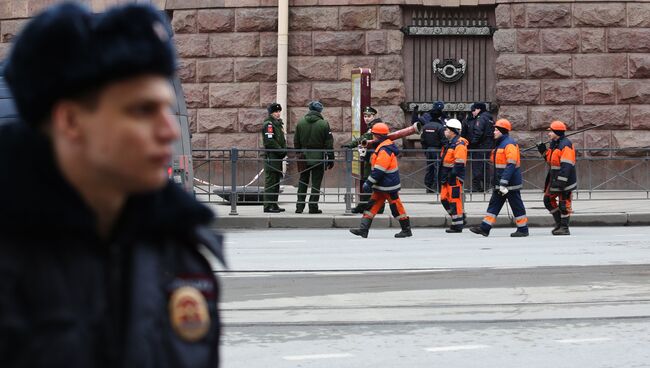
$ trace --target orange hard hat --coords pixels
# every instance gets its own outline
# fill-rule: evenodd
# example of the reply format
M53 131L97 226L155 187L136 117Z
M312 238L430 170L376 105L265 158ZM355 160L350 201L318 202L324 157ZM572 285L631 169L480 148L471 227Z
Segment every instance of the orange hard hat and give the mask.
M510 122L506 119L498 119L495 124L495 127L499 127L507 130L510 131L512 130L512 126Z
M560 121L556 120L551 123L549 128L547 129L549 130L562 131L566 131L567 129L567 128L566 124Z
M389 134L389 128L387 124L383 123L377 123L372 126L371 131L373 134L380 135L385 135Z

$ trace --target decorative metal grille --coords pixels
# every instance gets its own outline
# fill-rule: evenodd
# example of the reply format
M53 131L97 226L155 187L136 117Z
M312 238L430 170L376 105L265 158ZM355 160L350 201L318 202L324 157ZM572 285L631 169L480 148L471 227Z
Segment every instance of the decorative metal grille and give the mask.
M453 9L428 7L407 7L404 11L405 36L404 53L405 82L407 96L406 110L411 112L415 105L419 105L420 111L425 111L434 101L441 100L446 103L448 112L460 112L467 111L473 102L486 102L489 106L494 97L495 77L494 73L495 53L492 42L495 21L493 7L462 7Z

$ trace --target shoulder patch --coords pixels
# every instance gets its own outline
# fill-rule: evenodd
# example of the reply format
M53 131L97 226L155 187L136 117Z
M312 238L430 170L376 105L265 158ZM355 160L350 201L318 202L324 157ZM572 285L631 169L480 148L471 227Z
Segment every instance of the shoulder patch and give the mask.
M201 339L208 333L210 326L210 317L206 300L202 293L194 287L188 286L184 286L174 290L170 297L169 304L170 321L173 329L180 338L186 341L193 342Z

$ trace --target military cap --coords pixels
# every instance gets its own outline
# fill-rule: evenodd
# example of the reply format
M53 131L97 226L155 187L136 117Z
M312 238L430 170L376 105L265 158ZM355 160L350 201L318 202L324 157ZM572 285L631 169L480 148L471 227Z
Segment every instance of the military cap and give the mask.
M273 103L271 103L267 108L268 113L271 114L277 111L282 111L282 108L280 104L275 102Z
M49 8L32 19L18 36L11 50L4 72L21 117L30 124L38 124L47 119L55 103L62 99L80 97L87 93L99 90L110 83L145 74L152 74L171 77L176 70L176 53L171 39L172 33L168 22L159 11L148 5L133 4L114 7L104 13L94 14L86 7L76 3L64 3Z
M366 106L363 110L363 114L368 114L375 115L377 114L377 110L370 106Z
M321 102L319 101L311 101L308 106L309 110L319 112L319 113L322 112L323 108L324 108Z
M444 102L440 101L436 101L433 105L433 106L431 110L434 111L442 111L444 108Z

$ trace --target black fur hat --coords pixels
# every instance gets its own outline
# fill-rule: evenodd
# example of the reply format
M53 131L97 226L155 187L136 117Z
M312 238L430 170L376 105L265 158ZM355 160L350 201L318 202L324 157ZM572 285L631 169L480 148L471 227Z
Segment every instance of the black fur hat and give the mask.
M486 107L485 103L480 102L476 102L472 104L470 110L472 111L476 109L478 109L482 112L484 112L486 111Z
M282 108L280 104L275 102L273 102L267 107L267 111L270 115L271 114L277 111L282 111Z
M100 89L110 83L143 74L153 74L171 77L176 70L176 53L171 39L172 33L168 20L157 10L151 6L133 4L114 7L103 13L95 14L85 7L75 3L64 3L49 8L31 20L16 39L9 56L4 72L21 117L30 124L39 124L48 118L54 104L60 99L78 97L86 93Z

